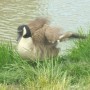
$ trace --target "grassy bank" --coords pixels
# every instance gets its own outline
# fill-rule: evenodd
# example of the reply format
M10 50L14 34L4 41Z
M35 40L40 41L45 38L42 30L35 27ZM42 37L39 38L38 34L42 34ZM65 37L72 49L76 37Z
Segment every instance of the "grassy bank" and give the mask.
M1 43L0 46L0 90L90 90L90 37L86 38L88 39L83 40L79 40L79 42L75 42L75 48L74 48L70 50L69 51L67 56L52 58L52 60L44 60L43 62L39 61L33 62L27 62L26 60L22 60L15 50L13 48L11 43Z

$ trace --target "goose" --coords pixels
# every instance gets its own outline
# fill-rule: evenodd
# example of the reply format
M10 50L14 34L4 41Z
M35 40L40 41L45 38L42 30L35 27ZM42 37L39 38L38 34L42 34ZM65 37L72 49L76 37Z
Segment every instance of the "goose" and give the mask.
M47 19L45 22L45 19L38 19L40 18L36 19L33 21L28 25L21 25L19 26L17 31L18 35L17 39L18 43L17 50L21 57L26 59L35 60L38 58L39 59L44 60L44 58L54 57L58 55L59 53L60 48L57 48L58 41L59 42L60 42L68 38L86 38L82 35L80 35L76 33L69 32L61 33L60 29L58 28L52 27L47 23ZM35 22L35 26L34 28L34 24ZM30 27L31 25L31 29Z

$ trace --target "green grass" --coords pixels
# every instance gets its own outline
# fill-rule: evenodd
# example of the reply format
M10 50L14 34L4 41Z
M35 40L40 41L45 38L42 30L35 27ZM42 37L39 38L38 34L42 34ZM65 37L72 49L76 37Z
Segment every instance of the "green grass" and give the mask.
M43 61L38 61L38 60L34 62L28 62L25 60L23 60L13 48L12 44L10 43L4 43L4 42L0 44L0 90L90 90L90 35L87 39L83 40L75 41L75 46L73 49L69 50L68 55L67 55L60 57L53 58L49 60L48 59Z

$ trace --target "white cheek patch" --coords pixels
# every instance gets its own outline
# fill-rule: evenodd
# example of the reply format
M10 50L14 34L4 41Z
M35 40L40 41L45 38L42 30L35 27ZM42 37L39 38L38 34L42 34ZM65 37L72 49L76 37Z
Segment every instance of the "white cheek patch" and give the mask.
M26 35L27 31L26 33L26 28L24 26L23 31L23 36Z

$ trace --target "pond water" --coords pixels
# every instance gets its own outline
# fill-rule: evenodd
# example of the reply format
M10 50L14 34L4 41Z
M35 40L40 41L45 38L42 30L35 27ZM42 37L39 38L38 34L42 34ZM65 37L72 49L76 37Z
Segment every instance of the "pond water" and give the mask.
M49 17L50 17L51 21L51 25L52 25L56 26L61 27L66 31L72 31L77 32L79 27L83 27L84 29L85 34L90 26L90 0L0 0L0 41L1 39L8 40L12 40L12 41L15 45L16 41L16 35L17 27L22 24L27 24L30 20L40 16ZM64 48L65 47L68 46L64 44ZM69 45L73 43L68 44ZM61 45L62 47L63 45L63 44Z

